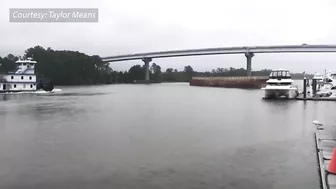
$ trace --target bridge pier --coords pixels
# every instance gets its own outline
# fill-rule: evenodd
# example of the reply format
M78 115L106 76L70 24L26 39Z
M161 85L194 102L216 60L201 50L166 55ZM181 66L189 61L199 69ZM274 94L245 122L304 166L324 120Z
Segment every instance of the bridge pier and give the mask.
M252 68L251 70L251 64L252 58L254 55L254 53L246 52L245 55L247 59L247 76L251 76L251 72Z
M142 60L145 64L145 81L149 82L149 64L152 60L152 58L142 58Z

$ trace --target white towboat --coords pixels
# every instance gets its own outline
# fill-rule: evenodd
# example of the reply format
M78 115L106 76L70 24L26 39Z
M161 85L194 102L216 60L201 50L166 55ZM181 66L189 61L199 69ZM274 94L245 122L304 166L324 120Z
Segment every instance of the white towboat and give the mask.
M8 72L8 74L0 74L0 93L4 93L25 92L33 92L42 89L46 91L52 91L54 87L52 83L48 82L38 81L35 74L35 66L37 62L33 60L30 58L26 59L28 60L19 60L15 62L17 69L15 72Z
M267 99L274 98L286 98L290 99L295 98L298 96L298 88L293 85L294 81L291 78L289 71L285 69L274 69L276 70L272 70L271 75L270 73L269 78L266 82L266 86L261 90L264 90L265 96L263 97Z

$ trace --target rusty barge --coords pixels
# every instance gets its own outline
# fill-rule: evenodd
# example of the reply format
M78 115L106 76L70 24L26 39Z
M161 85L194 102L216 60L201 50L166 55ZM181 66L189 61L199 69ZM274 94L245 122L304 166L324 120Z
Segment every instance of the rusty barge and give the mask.
M234 88L253 89L259 89L265 86L268 79L268 77L266 76L239 76L237 77L194 77L189 81L190 86L198 86L219 87Z

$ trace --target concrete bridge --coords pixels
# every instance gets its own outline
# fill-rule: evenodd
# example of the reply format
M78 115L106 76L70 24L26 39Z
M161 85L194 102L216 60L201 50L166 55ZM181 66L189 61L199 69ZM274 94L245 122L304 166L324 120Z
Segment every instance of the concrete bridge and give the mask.
M149 64L152 60L154 58L178 57L187 56L213 55L222 54L244 54L246 58L246 64L247 76L251 76L251 68L252 58L255 53L307 53L336 52L336 45L309 45L303 44L301 45L297 45L275 46L256 46L234 47L212 48L198 49L180 50L164 51L144 53L133 54L129 54L114 56L104 57L101 59L105 62L111 62L131 60L141 59L145 64L145 80L149 81Z

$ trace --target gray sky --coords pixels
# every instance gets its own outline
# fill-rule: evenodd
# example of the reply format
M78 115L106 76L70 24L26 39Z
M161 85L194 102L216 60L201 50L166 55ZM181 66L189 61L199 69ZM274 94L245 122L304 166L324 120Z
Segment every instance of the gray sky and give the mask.
M25 49L36 45L61 50L76 50L91 55L96 54L102 56L169 50L197 48L268 45L299 45L303 43L312 44L336 44L336 0L330 0L194 0L59 0L55 1L45 0L0 0L0 57L9 54L22 55ZM99 23L9 23L9 8L99 8ZM257 54L252 61L252 69L256 70L264 68L287 68L294 72L313 72L336 68L336 53L328 53L326 54ZM155 63L160 64L163 69L171 67L182 70L185 65L190 65L196 70L202 71L220 67L246 67L246 60L244 55L217 55L212 56L154 59ZM127 61L111 63L111 67L116 70L124 70L135 64L142 64L142 61Z

